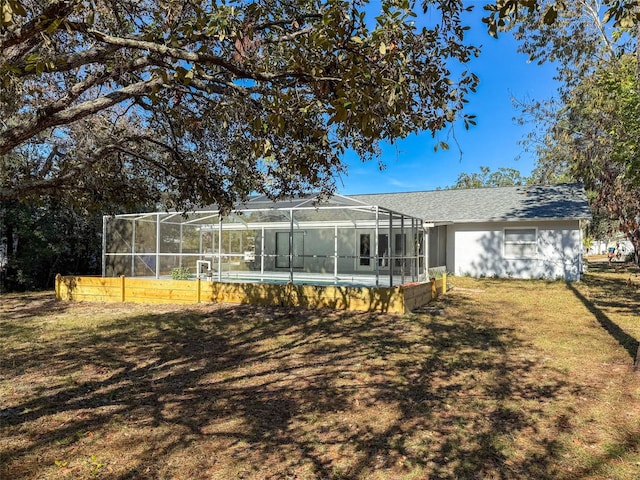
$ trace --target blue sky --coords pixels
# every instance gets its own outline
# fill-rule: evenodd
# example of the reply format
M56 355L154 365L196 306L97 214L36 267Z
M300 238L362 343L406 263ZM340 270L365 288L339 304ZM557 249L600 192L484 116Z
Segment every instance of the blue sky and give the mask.
M483 46L480 56L472 61L469 68L480 77L480 84L477 92L469 97L466 113L476 115L478 124L467 131L461 124L455 127L459 148L450 140L451 150L434 152L433 147L436 142L442 140L447 141L447 131L442 131L434 140L429 133L414 135L393 145L384 145L382 159L387 169L380 171L376 162L363 163L356 156L347 156L348 175L343 175L338 181L338 192L342 194L375 193L427 190L453 185L460 174L478 172L481 166L489 166L492 171L502 167L516 168L524 175L529 175L534 167L535 159L533 155L523 151L523 147L518 143L532 130L533 125L518 125L514 119L519 113L511 99L547 99L554 95L558 85L553 81L554 69L552 65L539 65L527 61L526 55L517 53L517 43L509 33L502 33L497 40L489 36L482 21L482 2L478 2L467 24L471 27L469 38L471 43Z

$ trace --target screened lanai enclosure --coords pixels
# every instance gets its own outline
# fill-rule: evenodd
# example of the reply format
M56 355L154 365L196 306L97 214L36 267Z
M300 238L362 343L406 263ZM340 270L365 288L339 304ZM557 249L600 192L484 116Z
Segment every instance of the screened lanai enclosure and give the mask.
M334 285L391 286L427 280L424 253L425 235L422 220L342 196L336 196L320 203L314 196L275 203L264 197L255 197L224 216L215 209L196 211L188 214L160 212L105 216L103 242L103 276L162 278L188 277L221 282L257 282Z

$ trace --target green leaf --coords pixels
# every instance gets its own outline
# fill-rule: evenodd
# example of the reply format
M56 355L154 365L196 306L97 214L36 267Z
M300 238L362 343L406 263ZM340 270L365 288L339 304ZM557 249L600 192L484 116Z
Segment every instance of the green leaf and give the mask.
M7 4L3 4L1 12L2 14L0 25L8 25L12 22L13 14L12 10L10 8Z
M46 30L46 32L50 35L54 33L58 28L62 22L62 19L54 19L50 24Z
M21 2L17 0L11 0L7 3L9 3L9 7L14 14L25 17L27 16L27 13Z
M543 21L545 25L552 25L556 20L558 15L556 10L554 6L550 6L546 12L544 16Z
M189 85L193 79L194 77L194 68L191 68L184 76L184 83L185 85Z
M629 28L629 29L633 27L635 23L634 19L632 15L627 15L623 17L622 17L619 22L619 26L623 28Z
M440 140L434 147L434 152L437 152L438 150L442 150L446 151L449 150L449 145L447 142L441 141Z

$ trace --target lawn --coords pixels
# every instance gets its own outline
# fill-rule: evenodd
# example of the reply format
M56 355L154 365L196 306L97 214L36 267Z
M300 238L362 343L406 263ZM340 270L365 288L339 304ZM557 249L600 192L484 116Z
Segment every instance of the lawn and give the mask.
M632 369L640 335L640 277L637 270L604 266L592 266L583 283L452 278L453 290L419 312L403 316L227 305L161 306L122 304L56 303L50 293L1 296L0 314L0 478L5 479L539 479L637 479L640 475L640 374Z

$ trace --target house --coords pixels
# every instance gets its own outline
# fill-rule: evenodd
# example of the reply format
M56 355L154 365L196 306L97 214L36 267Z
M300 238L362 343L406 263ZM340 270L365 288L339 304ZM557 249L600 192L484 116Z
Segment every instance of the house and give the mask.
M351 197L367 204L376 205L399 212L408 213L423 220L428 229L427 266L446 266L447 271L458 275L498 277L563 279L569 281L579 280L582 270L582 226L592 218L584 189L580 184L558 184L546 186L525 186L427 191L403 193L356 195Z
M428 268L440 267L458 275L579 280L582 269L582 224L591 218L583 187L576 184L532 186L345 196L337 195L322 201L313 195L276 202L257 195L224 216L215 206L183 215L178 212L152 212L104 217L103 275L166 278L186 269L193 274L221 281L269 281L387 286L423 281L432 275Z

